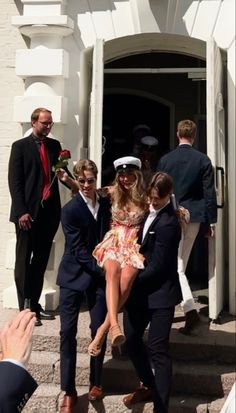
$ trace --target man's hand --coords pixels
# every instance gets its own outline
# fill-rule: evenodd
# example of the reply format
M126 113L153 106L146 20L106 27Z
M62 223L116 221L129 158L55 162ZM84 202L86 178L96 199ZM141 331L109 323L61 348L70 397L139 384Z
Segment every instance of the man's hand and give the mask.
M5 325L0 335L0 338L2 350L2 360L7 359L13 359L20 362L24 365L26 365L29 359L31 351L32 345L32 337L35 324L35 313L33 313L28 309L19 312L16 317Z
M31 225L33 221L32 216L31 218L30 214L27 213L23 215L19 218L18 222L19 224L19 228L26 231L30 229L31 229Z

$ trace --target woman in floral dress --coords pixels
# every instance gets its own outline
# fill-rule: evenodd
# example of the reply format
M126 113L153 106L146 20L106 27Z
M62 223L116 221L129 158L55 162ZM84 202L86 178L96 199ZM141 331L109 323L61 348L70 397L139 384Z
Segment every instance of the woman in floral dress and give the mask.
M111 229L107 233L101 243L97 245L93 253L99 265L104 268L106 280L106 299L108 312L104 323L100 326L94 339L89 346L88 350L90 355L97 356L100 352L107 333L109 330L112 346L120 346L126 340L118 324L118 313L126 301L130 293L131 288L139 269L144 268L144 257L139 252L140 247L137 242L137 236L140 226L148 207L141 170L141 161L137 158L129 156L117 159L113 164L117 172L113 186L106 188L110 195L112 203L112 218Z

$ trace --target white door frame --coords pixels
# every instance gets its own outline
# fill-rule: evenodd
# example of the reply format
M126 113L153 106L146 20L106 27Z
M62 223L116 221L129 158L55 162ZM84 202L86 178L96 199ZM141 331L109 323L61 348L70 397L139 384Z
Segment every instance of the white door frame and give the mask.
M102 100L103 88L99 87L103 84L103 78L101 78L101 71L103 72L103 64L135 53L159 51L173 52L200 58L206 60L206 43L200 40L184 36L156 33L145 33L140 35L128 36L111 40L104 43L104 48L102 40L96 40L95 50L100 50L99 54L95 53L97 57L96 62L96 71L99 70L99 76L93 78L93 87L91 87L91 94L95 93L97 100L92 98L93 108L93 112L98 118L97 120L90 116L90 120L94 119L92 127L90 127L89 138L86 143L91 154L93 154L93 159L97 164L99 169L101 169L101 149L98 154L98 148L102 148ZM210 244L210 251L211 273L209 282L211 294L209 306L210 318L216 319L223 304L221 291L223 276L219 282L215 278L218 269L218 265L222 265L223 260L215 266L214 259L217 246L222 236L222 226L221 223L216 231L216 238L217 240L215 244ZM213 105L209 103L212 97L208 98L207 131L208 153L214 164L215 156L214 150L209 149L215 140L216 132L212 126L212 116ZM207 91L211 94L213 89L209 87L209 80ZM94 132L90 133L95 124ZM208 73L209 71L209 60L208 62ZM208 61L210 56L208 52Z

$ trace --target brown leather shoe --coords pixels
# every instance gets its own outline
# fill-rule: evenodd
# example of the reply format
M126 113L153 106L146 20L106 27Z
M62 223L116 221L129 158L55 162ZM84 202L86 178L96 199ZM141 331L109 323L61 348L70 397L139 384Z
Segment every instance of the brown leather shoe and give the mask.
M123 402L128 409L132 409L132 408L136 403L145 402L149 402L153 401L153 390L142 386L137 389L132 393L128 395L123 398Z
M88 400L93 401L100 400L104 397L102 389L102 387L92 386L88 394Z
M73 413L73 409L75 406L77 402L77 395L70 396L66 395L64 395L62 403L60 409L60 413Z

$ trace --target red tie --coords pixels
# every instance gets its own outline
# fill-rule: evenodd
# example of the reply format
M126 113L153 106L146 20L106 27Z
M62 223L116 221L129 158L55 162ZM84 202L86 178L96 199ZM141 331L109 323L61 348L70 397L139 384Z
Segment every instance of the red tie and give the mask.
M49 170L49 166L47 153L45 141L41 141L40 152L40 156L43 168L43 191L42 196L43 200L47 200L49 198L50 194L50 187Z

